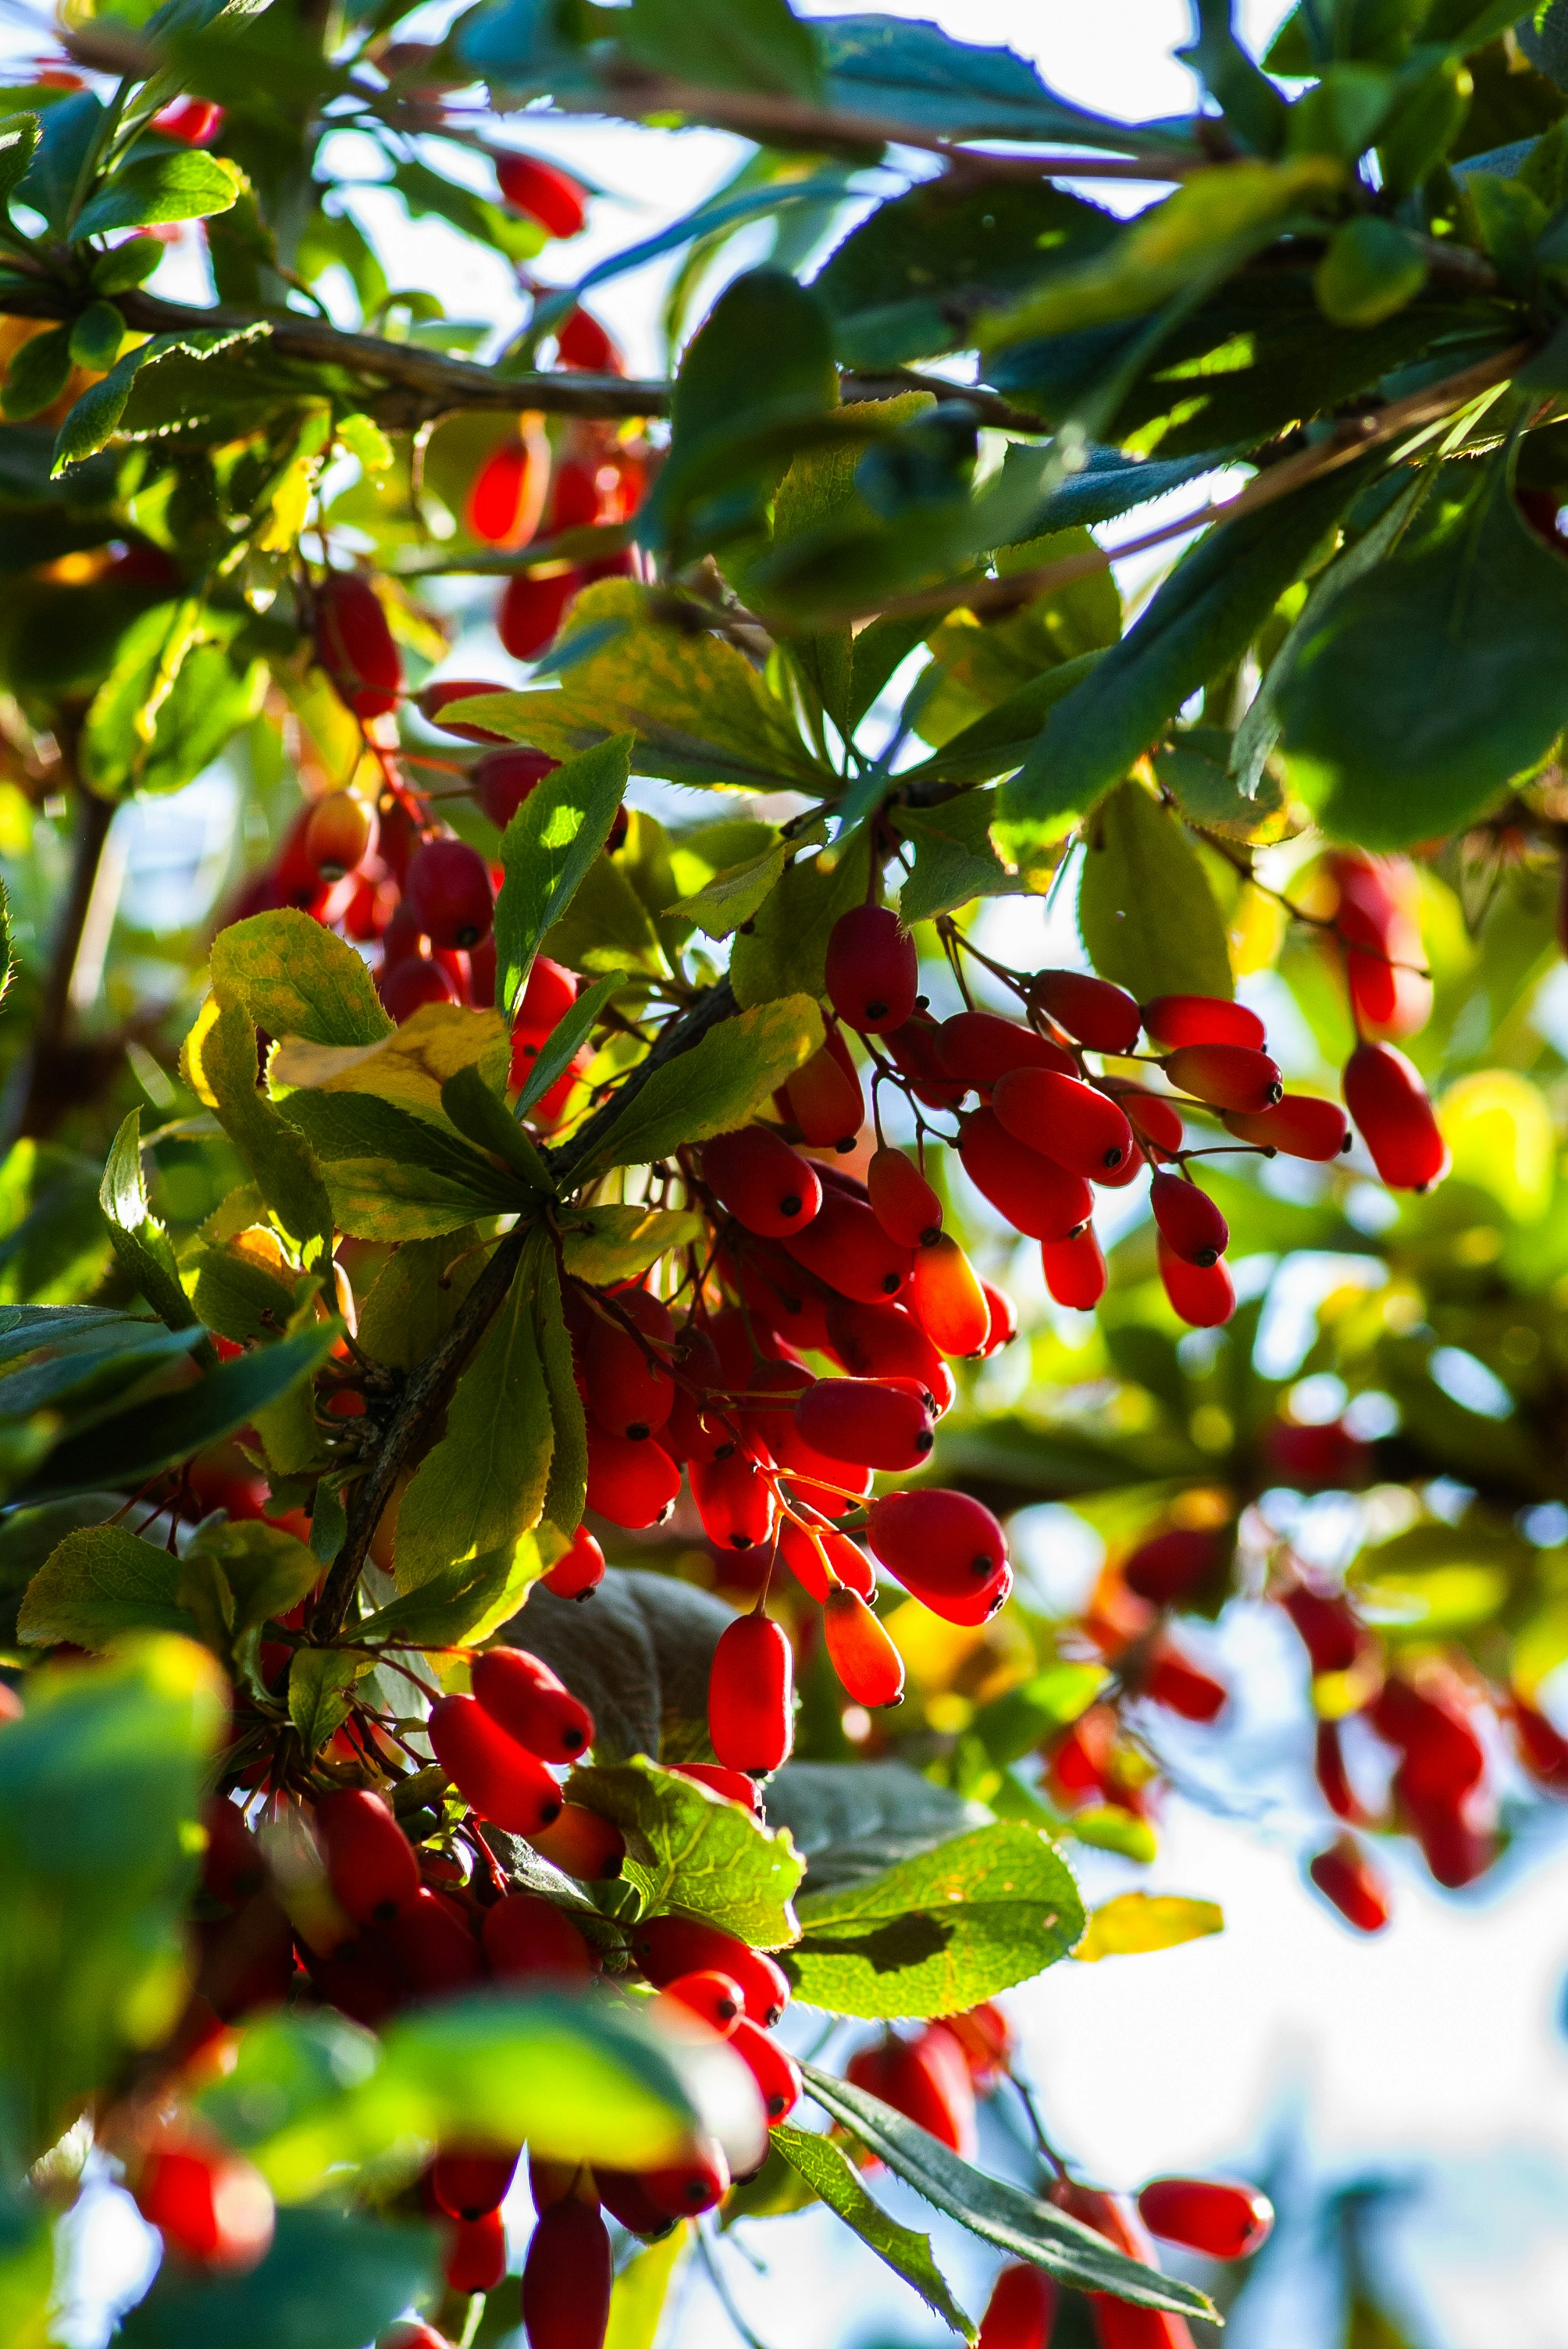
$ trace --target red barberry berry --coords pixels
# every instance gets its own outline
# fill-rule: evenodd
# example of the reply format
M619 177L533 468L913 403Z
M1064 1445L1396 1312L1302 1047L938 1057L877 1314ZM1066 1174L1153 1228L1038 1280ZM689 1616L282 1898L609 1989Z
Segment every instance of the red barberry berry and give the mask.
M467 949L490 931L494 901L489 868L477 851L459 840L444 838L427 841L410 861L406 885L406 898L420 927L437 947Z
M1166 1049L1227 1043L1261 1050L1265 1042L1264 1022L1253 1011L1229 999L1202 995L1175 994L1158 997L1142 1005L1140 1016L1145 1031L1157 1045Z
M1272 2230L1274 2214L1268 2198L1253 2186L1235 2181L1171 2177L1150 2180L1137 2196L1140 2214L1152 2234L1212 2259L1230 2261L1249 2257L1260 2248Z
M1150 1205L1165 1247L1188 1264L1204 1268L1216 1265L1229 1241L1229 1227L1222 1213L1194 1182L1168 1172L1157 1169L1150 1179Z
M575 1760L593 1740L593 1718L541 1659L515 1647L497 1646L476 1657L471 1671L472 1693L489 1714L521 1745L545 1761L560 1764Z
M501 1979L557 1978L568 1982L586 1979L598 1970L598 1960L590 1944L565 1911L540 1895L514 1890L485 1910L482 1930L483 1950L492 1973Z
M1076 1077L1041 1069L1020 1069L1003 1076L993 1092L993 1105L996 1117L1015 1139L1088 1180L1104 1182L1130 1163L1134 1146L1131 1126L1114 1099Z
M1314 1884L1357 1930L1369 1934L1380 1931L1388 1922L1390 1911L1386 1885L1356 1837L1342 1834L1332 1846L1311 1860L1308 1872Z
M330 1887L341 1908L357 1924L386 1923L418 1892L420 1882L417 1856L386 1802L369 1790L347 1789L328 1795L315 1807L315 1819L323 1842Z
M1131 995L1110 982L1084 974L1064 970L1044 970L1037 974L1030 986L1030 1008L1042 1012L1082 1045L1101 1052L1120 1055L1132 1050L1141 1025L1139 1007Z
M769 1128L753 1125L709 1139L701 1148L703 1178L726 1207L748 1230L765 1238L786 1238L813 1221L822 1203L822 1187L816 1168Z
M1092 1310L1106 1292L1109 1278L1108 1267L1092 1223L1065 1239L1041 1241L1042 1270L1048 1292L1057 1305L1082 1311Z
M708 1728L715 1753L721 1764L757 1775L777 1770L788 1757L793 1740L793 1657L788 1635L779 1624L759 1611L736 1619L722 1633L715 1651L708 1687Z
M586 1527L579 1527L568 1550L541 1577L542 1584L558 1597L575 1599L588 1598L603 1579L606 1568L603 1547Z
M781 1971L769 1957L717 1927L695 1918L667 1914L642 1920L632 1930L632 1954L648 1980L661 1989L690 1971L716 1971L738 1982L749 2020L769 2029L781 2019L789 1998L789 1985Z
M315 595L315 655L346 706L364 720L395 710L403 687L403 666L382 605L369 580L353 572L332 572L319 584Z
M928 1338L945 1354L960 1358L976 1357L985 1350L990 1333L992 1315L985 1287L962 1247L949 1235L943 1234L916 1253L909 1297L913 1313Z
M1275 1062L1266 1054L1250 1046L1219 1043L1179 1048L1169 1054L1162 1066L1171 1084L1218 1110L1256 1113L1271 1108L1283 1098L1284 1086Z
M919 1492L892 1494L872 1504L865 1535L877 1558L921 1601L950 1622L974 1624L985 1621L1004 1602L1012 1586L1002 1528L990 1512L966 1494L931 1487Z
M495 158L497 177L502 198L514 209L537 221L552 238L568 239L582 232L586 217L586 191L582 183L556 165L531 156L511 152Z
M560 1815L562 1801L559 1787L542 1763L513 1740L472 1697L455 1695L439 1700L429 1716L429 1735L437 1758L478 1815L500 1826L527 1836L551 1825Z
M827 1590L823 1606L823 1633L829 1658L844 1692L859 1704L872 1710L895 1705L903 1701L905 1676L903 1661L883 1625L858 1592L842 1586Z
M882 1034L903 1026L913 1011L919 981L918 958L913 940L891 909L867 905L845 912L835 923L828 942L824 973L826 991L841 1019L861 1033Z
M1391 1188L1426 1191L1448 1172L1449 1154L1420 1077L1407 1057L1387 1043L1362 1043L1352 1055L1344 1073L1344 1090L1347 1108L1371 1154L1380 1178Z
M910 1159L900 1151L885 1144L874 1153L866 1170L870 1206L885 1233L899 1246L916 1249L932 1247L942 1232L943 1214L941 1199Z

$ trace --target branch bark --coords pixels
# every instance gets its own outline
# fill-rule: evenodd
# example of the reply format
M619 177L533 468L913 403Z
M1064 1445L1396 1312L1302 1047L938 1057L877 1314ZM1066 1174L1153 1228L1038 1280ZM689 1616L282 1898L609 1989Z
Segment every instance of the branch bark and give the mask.
M373 1536L398 1476L421 1455L459 1377L511 1288L531 1225L521 1224L500 1242L465 1299L446 1339L411 1371L382 1444L356 1493L344 1540L313 1614L310 1630L318 1642L333 1640L344 1629ZM737 1008L727 978L701 995L686 1012L669 1023L651 1050L573 1138L544 1156L563 1191L592 1163L612 1125L656 1070L691 1048Z

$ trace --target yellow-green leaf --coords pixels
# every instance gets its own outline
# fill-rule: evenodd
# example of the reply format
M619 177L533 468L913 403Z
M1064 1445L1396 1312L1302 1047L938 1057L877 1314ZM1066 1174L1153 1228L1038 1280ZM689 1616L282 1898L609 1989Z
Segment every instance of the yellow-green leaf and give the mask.
M1091 1962L1117 1955L1143 1953L1170 1948L1223 1930L1223 1910L1215 1903L1181 1897L1132 1892L1116 1898L1093 1911L1087 1931L1072 1953L1078 1960Z
M611 1205L570 1211L562 1220L562 1259L568 1274L598 1287L637 1278L668 1250L696 1244L704 1230L703 1218L694 1210L666 1210L630 1205Z
M423 1005L400 1027L366 1043L347 1046L315 1041L297 1032L284 1033L272 1054L268 1072L270 1089L277 1097L300 1090L362 1092L390 1101L419 1115L445 1123L440 1089L449 1079L472 1066L494 1087L505 1081L508 1048L505 1026L498 1011L439 1003Z
M712 1030L691 1050L657 1070L610 1129L599 1152L601 1164L647 1164L679 1146L742 1126L781 1082L820 1048L823 1033L820 1011L810 995L790 994L744 1011Z
M218 933L211 951L213 991L221 1004L243 1003L254 1023L273 1037L297 1036L320 1045L369 1045L393 1033L393 1024L382 1007L366 964L348 944L303 913L284 907L231 924Z

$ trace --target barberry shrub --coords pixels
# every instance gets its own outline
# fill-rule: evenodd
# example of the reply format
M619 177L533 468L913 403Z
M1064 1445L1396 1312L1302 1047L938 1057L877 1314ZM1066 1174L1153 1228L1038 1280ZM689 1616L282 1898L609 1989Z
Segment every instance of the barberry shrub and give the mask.
M1169 1737L1211 1741L1218 1787L1236 1694L1225 1610L1264 1609L1300 1682L1304 1897L1365 1935L1393 1913L1383 1846L1456 1893L1488 1873L1527 1804L1568 1796L1568 1748L1544 1685L1563 1657L1561 1031L1539 997L1568 947L1559 740L1568 721L1568 455L1556 428L1562 44L1533 11L1367 27L1298 9L1260 65L1203 17L1202 112L1147 126L1077 114L1024 61L907 20L807 19L758 0L743 53L721 8L533 13L483 0L434 46L403 21L159 10L132 30L77 11L0 130L0 845L17 916L0 1033L0 2298L19 2340L44 2337L60 2221L93 2155L160 2236L160 2271L126 2337L429 2349L521 2325L531 2349L602 2349L632 2259L639 2326L698 2223L825 2204L962 2336L975 2336L926 2240L877 2204L879 2164L1006 2256L979 2327L986 2349L1045 2349L1063 2293L1100 2342L1182 2341L1211 2303L1155 2251L1243 2259L1272 2222L1246 2181L1080 2179L1018 2075L1003 1996L1057 1961L1150 1951L1220 1927L1212 1904L1127 1892L1086 1914L1075 1852L1157 1853ZM673 373L648 375L561 278L596 190L531 144L544 112L589 107L661 141L708 123L751 143L738 194L671 226ZM392 198L515 271L531 314L511 339L449 319L343 199L375 149ZM1075 1495L1117 1533L1083 1604L1054 1610L1016 1513ZM1144 546L1200 533L1128 612L1096 530L1226 466L1212 505L1144 528ZM212 886L166 920L129 811L194 784L176 833ZM989 2097L1029 2119L1039 2176L1006 2185L976 2167ZM148 285L180 223L204 241L216 309ZM1294 1361L1265 1307L1305 1250L1321 1303ZM792 2000L859 2027L830 2068L802 2058ZM1131 221L1062 184L1125 171L1157 192ZM1333 1570L1298 1532L1322 1492L1354 1530ZM779 262L746 267L731 236L774 214Z

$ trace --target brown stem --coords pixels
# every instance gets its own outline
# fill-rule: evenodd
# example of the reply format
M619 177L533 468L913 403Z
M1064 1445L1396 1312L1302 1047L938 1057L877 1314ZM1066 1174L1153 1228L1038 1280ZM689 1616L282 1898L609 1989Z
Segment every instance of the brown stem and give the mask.
M12 1069L0 1102L0 1154L19 1138L40 1129L46 1097L59 1092L60 1056L67 1040L70 1022L70 985L114 811L114 803L79 788L76 795L77 820L70 883L52 944L29 1041Z
M313 1614L311 1630L315 1640L331 1640L344 1627L375 1531L398 1475L420 1456L459 1376L510 1289L531 1225L520 1225L505 1237L464 1300L445 1340L411 1371L381 1444L356 1494L344 1540ZM593 1162L612 1125L658 1068L686 1051L737 1008L727 978L704 993L689 1009L669 1024L645 1059L633 1070L608 1102L566 1143L545 1156L562 1193Z

